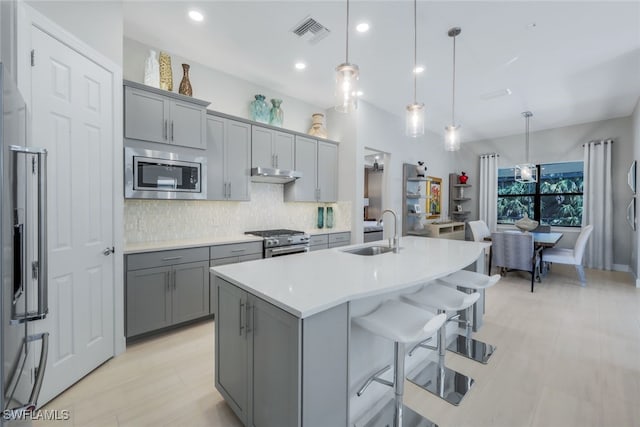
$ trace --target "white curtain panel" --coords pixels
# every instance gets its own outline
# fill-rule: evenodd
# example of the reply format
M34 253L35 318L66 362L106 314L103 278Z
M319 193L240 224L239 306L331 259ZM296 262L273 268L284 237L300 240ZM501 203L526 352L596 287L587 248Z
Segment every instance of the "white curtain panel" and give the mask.
M479 219L485 222L492 232L496 231L497 221L497 187L499 154L487 154L480 156L479 203Z
M584 190L582 224L583 226L591 224L594 228L586 247L584 258L584 265L591 268L611 270L613 266L613 216L612 171L611 165L613 140L603 140L590 142L584 145Z

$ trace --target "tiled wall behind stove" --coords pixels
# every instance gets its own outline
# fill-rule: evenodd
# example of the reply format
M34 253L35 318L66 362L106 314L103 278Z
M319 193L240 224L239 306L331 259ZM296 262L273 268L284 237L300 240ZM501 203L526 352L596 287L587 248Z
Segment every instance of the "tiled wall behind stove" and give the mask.
M327 204L309 203L284 203L283 198L283 185L258 183L251 183L251 202L138 200L126 200L124 212L125 243L138 243L197 238L235 236L250 230L278 228L286 228L310 231L316 228L317 206L332 206L334 210L334 229L351 229L351 202L340 202Z

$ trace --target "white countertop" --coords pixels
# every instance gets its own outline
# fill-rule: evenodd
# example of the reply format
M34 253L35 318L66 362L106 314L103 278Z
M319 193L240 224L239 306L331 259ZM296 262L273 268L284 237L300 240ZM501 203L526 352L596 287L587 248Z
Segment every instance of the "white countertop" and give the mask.
M124 254L130 254L147 252L165 250L180 249L216 245L260 241L264 240L260 237L248 235L235 235L237 236L217 237L210 237L191 239L152 242L125 244Z
M400 253L391 252L373 256L363 256L342 252L350 248L380 245L380 242L343 247L308 253L252 261L245 263L212 267L211 272L298 317L304 318L331 308L348 301L391 292L416 285L457 271L476 261L488 243L405 236L401 238Z

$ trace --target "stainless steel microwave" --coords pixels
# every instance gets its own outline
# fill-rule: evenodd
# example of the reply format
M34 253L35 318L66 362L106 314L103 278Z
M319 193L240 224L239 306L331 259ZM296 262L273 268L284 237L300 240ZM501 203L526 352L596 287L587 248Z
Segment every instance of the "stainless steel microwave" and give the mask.
M206 158L202 156L191 156L180 153L167 152L144 149L125 147L125 198L150 199L206 199Z

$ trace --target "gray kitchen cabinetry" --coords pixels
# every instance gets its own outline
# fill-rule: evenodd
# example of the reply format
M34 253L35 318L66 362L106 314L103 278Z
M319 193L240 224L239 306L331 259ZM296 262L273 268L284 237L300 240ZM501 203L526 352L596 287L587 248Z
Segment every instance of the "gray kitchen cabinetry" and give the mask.
M266 128L260 126L252 125L252 167L262 167L286 170L294 170L294 135L289 133L282 132Z
M350 244L351 236L351 232L342 232L340 233L333 233L329 234L328 245L329 248L333 248L337 247L346 246Z
M310 235L309 245L310 247L310 251L315 251L319 250L328 249L328 234L320 234L318 235Z
M124 132L125 138L176 145L201 149L206 149L206 128L205 123L207 102L153 88L133 82L125 81L124 98L125 117L124 124Z
M192 248L179 250L161 251L127 255L126 298L126 334L127 338L209 315L209 301L208 248Z
M216 245L210 247L210 267L225 265L254 260L263 258L263 245L262 241L256 241L254 242L239 243ZM216 292L215 292L213 280L210 280L210 313L215 314L216 302L215 298Z
M218 313L215 324L215 386L245 426L256 427L319 427L347 425L347 358L343 357L347 350L347 326L348 318L346 304L303 320L298 318L218 277L214 277L218 304ZM313 386L302 391L302 377Z
M250 199L249 190L251 155L251 125L243 122L228 119L209 114L206 119L207 159L207 199L212 200L246 201Z
M295 170L302 172L303 176L294 182L285 185L284 194L285 201L317 202L333 202L337 200L338 166L338 146L333 143L322 141L296 135L295 140Z
M351 232L339 232L337 233L332 233L313 235L310 236L310 251L313 251L349 245L351 240Z

